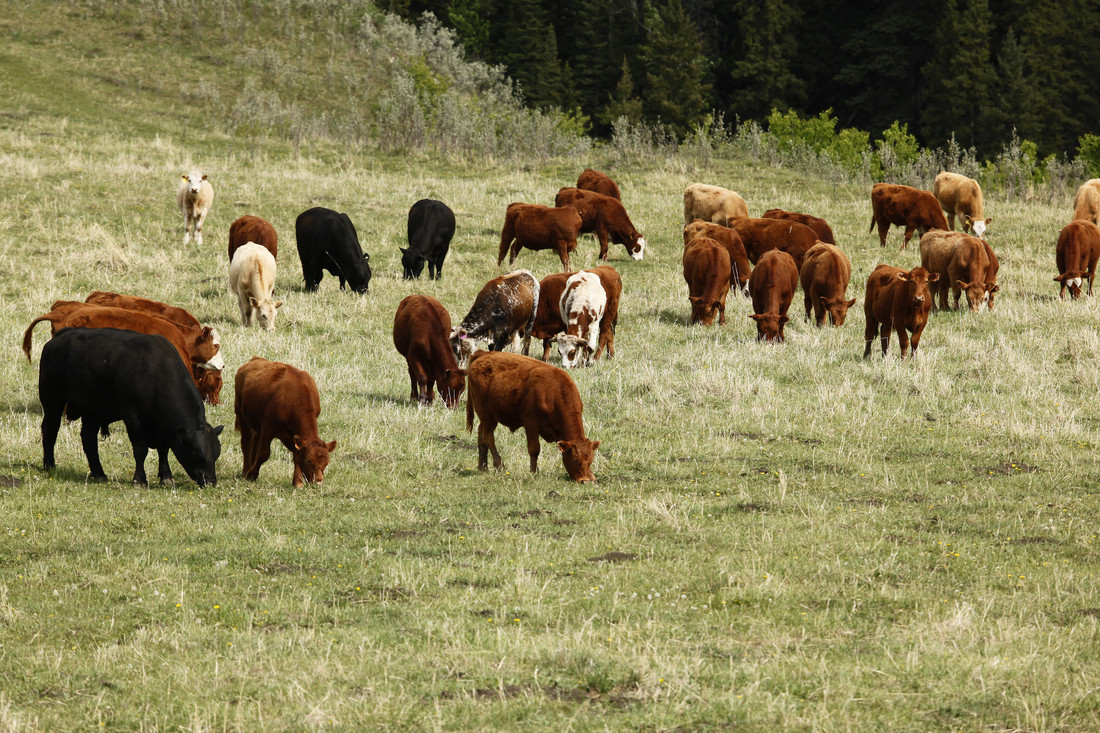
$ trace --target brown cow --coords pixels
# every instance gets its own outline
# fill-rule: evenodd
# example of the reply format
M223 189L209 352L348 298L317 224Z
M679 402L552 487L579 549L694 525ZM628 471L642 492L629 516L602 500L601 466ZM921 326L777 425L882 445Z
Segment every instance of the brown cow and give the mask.
M989 247L980 239L961 232L933 230L926 233L920 240L921 266L940 277L937 285L933 290L932 310L946 310L948 306L948 289L954 294L954 308L958 311L961 294L965 290L970 310L975 311L980 310L988 303L991 278L990 273Z
M243 458L243 478L256 481L262 464L269 458L272 439L279 439L293 455L293 487L300 488L306 481L321 485L330 454L336 447L336 441L325 443L318 437L317 418L321 410L318 391L312 376L287 364L254 357L236 371L234 396L235 428L240 433Z
M789 320L787 312L792 302L794 292L798 285L799 271L793 258L788 253L778 250L770 250L761 256L750 278L749 285L754 311L749 317L756 321L758 332L758 340L765 340L780 343L784 342L784 325Z
M565 328L560 309L560 300L567 280L574 272L552 273L541 280L539 284L539 293L535 319L531 329L531 338L542 339L544 350L542 358L543 363L548 361L553 337L559 333L564 332Z
M752 266L747 255L745 247L740 235L735 231L725 226L696 220L684 227L683 236L685 245L694 239L702 237L709 238L717 242L727 250L731 263L731 286L734 282L743 295L748 296L747 284L752 270Z
M975 237L982 238L993 218L983 218L983 196L981 188L977 181L959 174L943 171L934 180L932 192L947 215L948 228L954 231L956 215L959 219L964 232L972 232Z
M589 440L585 435L582 417L583 405L575 384L564 370L525 356L501 352L478 351L471 357L468 376L467 410L467 430L472 432L475 413L479 419L478 438L478 470L488 470L487 454L492 452L495 468L500 470L503 464L495 443L494 431L499 423L513 431L521 427L525 429L531 471L536 473L540 448L540 438L558 445L564 465L571 478L579 482L596 481L590 467L601 442Z
M603 173L592 169L585 169L578 178L576 188L592 191L621 200L621 195L619 187L615 181Z
M693 183L686 187L683 196L685 225L690 224L695 218L721 225L727 225L728 220L733 217L748 217L748 211L744 199L737 193L721 187L698 183Z
M739 234L743 242L748 258L755 264L765 252L774 249L785 251L794 259L797 267L801 268L805 255L818 241L816 232L806 225L793 221L780 219L743 217L729 219L728 226Z
M580 233L594 233L600 244L600 259L606 261L608 257L608 239L625 247L631 259L639 260L643 258L646 244L644 239L635 228L621 203L618 199L595 192L576 188L561 188L555 198L555 207L573 206L581 216L582 222Z
M716 311L719 315L719 325L726 324L725 303L729 288L731 269L728 252L713 239L703 237L692 240L685 246L682 260L684 277L689 289L689 300L691 304L691 324L699 322L707 326L712 325Z
M1083 279L1088 279L1088 295L1092 296L1092 288L1097 262L1100 257L1100 228L1089 220L1079 219L1069 223L1060 231L1056 248L1056 263L1060 274L1052 279L1061 284L1060 298L1064 298L1065 291L1068 287L1073 299L1081 298Z
M806 214L786 211L781 209L771 209L762 213L761 218L769 218L792 221L796 221L813 229L819 241L829 244L835 244L835 238L832 230L826 219Z
M513 203L508 205L499 248L498 265L502 264L511 244L509 264L513 264L520 249L525 247L532 250L551 249L557 253L565 272L570 270L570 253L577 247L577 239L582 227L581 216L574 207L553 208L535 204Z
M593 359L598 361L605 347L608 359L614 358L615 353L614 340L620 299L622 291L622 281L617 271L611 265L602 265L585 270L598 275L606 295L606 307L600 323L599 341Z
M827 314L833 325L839 327L844 323L848 309L856 303L855 299L847 300L845 296L851 273L851 265L849 259L836 245L820 242L808 251L799 272L804 298L806 316L809 320L812 307L817 327L823 326Z
M517 270L506 275L495 278L486 283L476 297L473 305L458 327L452 330L449 338L459 366L464 368L472 351L472 342L487 338L489 351L500 351L518 338L522 338L524 354L529 351L531 332L535 320L540 288L538 280L527 270Z
M906 356L910 342L912 346L910 357L915 356L922 333L927 323L932 298L928 285L937 281L940 277L938 273L929 273L923 266L907 271L881 263L869 276L865 296L865 345L864 359L869 356L876 333L880 335L883 357L887 353L891 328L897 331L902 359ZM911 340L907 332L912 332Z
M982 241L985 248L987 257L989 261L989 266L986 273L986 287L989 295L988 298L987 308L992 311L994 307L995 293L999 292L999 286L997 283L997 277L999 270L999 260L988 243L983 239Z
M229 260L232 261L233 253L241 246L249 242L253 242L262 246L271 253L273 257L277 258L277 232L271 224L262 218L250 215L244 215L235 220L230 226L228 250Z
M1100 225L1100 179L1090 179L1080 186L1075 196L1074 203L1074 220L1086 220L1091 221L1095 224Z
M406 359L411 385L410 399L417 400L422 404L430 404L434 398L434 386L438 384L441 395L448 408L455 408L465 387L466 371L459 368L449 340L451 329L451 319L445 307L437 299L424 295L409 295L401 301L396 313L393 328L393 340L398 352Z
M880 183L875 183L871 190L872 218L869 232L874 230L877 224L881 247L885 247L886 237L891 225L905 226L903 243L901 249L905 249L914 232L919 231L921 235L932 229L949 230L948 223L938 201L930 192L903 185Z

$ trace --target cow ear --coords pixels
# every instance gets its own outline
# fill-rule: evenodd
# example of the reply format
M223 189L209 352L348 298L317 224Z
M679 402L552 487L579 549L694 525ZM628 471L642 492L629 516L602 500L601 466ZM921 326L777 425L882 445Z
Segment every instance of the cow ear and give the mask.
M936 272L937 273L931 273L929 277L929 282L931 283L938 282L940 278L940 273Z
M571 445L571 441L559 440L557 444L559 451L564 453Z
M204 326L201 333L201 338L206 338L211 336L213 332L213 328L209 326Z
M828 306L833 303L832 299L825 296L819 296L819 300L823 305Z
M969 288L969 284L959 279L957 279L955 283L961 290L965 290Z
M208 180L208 178L207 174L203 174L201 180L206 181Z
M402 255L407 254L408 250L408 248L403 248L399 247L399 251Z
M990 217L985 220L987 227L992 223L993 219L994 218Z
M593 441L592 444L592 449L593 451L598 450L599 447L601 443L601 441Z
M181 174L180 179L186 181L188 178L186 174Z
M904 281L902 282L908 281L908 277L907 277L906 273L898 273L896 277L897 281Z
M786 315L781 315L779 319L780 324L783 324L789 321L789 317Z
M755 314L748 314L748 317L752 319L758 321L760 321L765 317L761 314L757 314L753 313Z
M326 444L326 448L327 448L329 452L331 452L335 450L337 446L337 441L334 440Z
M275 304L275 308L277 309L283 305L284 303L284 301L277 301Z
M214 435L217 436L221 434L224 429L224 425L220 425L214 428L213 429Z
M847 301L847 307L851 308L852 307L856 304L856 299L854 298Z
M990 288L988 292L991 294L995 293L999 291L999 285L994 284L992 288Z
M693 303L698 303L702 299L698 296L689 296L689 301Z
M249 304L254 308L258 308L259 304L258 300L253 296L249 296Z
M293 445L295 450L300 450L302 446L301 439L301 435L293 435Z
M1063 273L1059 275L1054 277L1053 280L1056 282L1062 282L1064 278L1064 277Z

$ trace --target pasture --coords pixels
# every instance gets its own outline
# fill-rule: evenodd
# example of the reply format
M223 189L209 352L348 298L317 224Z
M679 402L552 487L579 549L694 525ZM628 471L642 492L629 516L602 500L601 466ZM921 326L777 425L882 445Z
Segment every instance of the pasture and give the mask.
M705 171L683 161L558 160L541 166L356 155L326 145L241 147L223 136L122 135L47 116L0 128L2 282L0 392L0 729L33 730L615 729L1094 730L1100 726L1097 414L1100 299L1058 300L1052 243L1070 215L1070 201L1010 203L987 191L991 243L1002 263L995 313L933 313L916 359L863 358L863 285L874 264L918 265L916 242L900 253L900 229L880 249L870 223L869 191L739 161L712 161ZM648 247L641 262L610 246L624 285L614 359L572 373L584 401L588 436L601 442L593 486L570 483L552 446L544 445L540 474L528 474L522 433L497 432L506 472L476 472L476 436L465 432L465 410L411 404L407 371L390 338L395 306L408 293L431 294L461 320L483 282L509 269L494 266L504 208L512 200L547 204L588 165L612 174ZM100 447L110 484L89 484L76 425L61 428L56 477L41 472L37 363L47 327L36 332L32 366L18 349L25 325L57 299L82 298L94 289L133 293L181 305L221 331L227 368L221 406L206 408L210 424L226 426L217 487L198 488L177 471L177 486L131 487L132 455L120 423ZM748 299L730 294L726 327L692 327L680 265L681 193L695 179L736 189L755 215L773 206L825 216L854 264L849 297L860 298L841 329L805 322L799 290L782 347L757 343ZM232 373L253 355L289 362L312 373L321 393L320 436L339 443L322 486L292 489L290 455L277 444L257 483L244 482L232 411ZM227 227L246 212L271 220L281 236L276 297L284 301L274 333L242 328L227 283ZM367 295L340 292L328 274L316 294L305 294L292 232L295 215L315 204L349 213L375 270ZM440 198L454 208L459 226L440 281L400 279L407 208L420 197ZM199 166L216 190L203 245L184 245L174 194L181 174ZM552 253L523 251L515 264L541 277L561 268ZM599 245L587 234L572 257L576 266L594 267Z

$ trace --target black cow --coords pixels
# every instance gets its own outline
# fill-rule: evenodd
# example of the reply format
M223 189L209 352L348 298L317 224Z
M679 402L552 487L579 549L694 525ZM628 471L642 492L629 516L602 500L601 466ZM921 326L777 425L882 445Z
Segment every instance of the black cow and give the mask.
M402 262L405 280L418 279L421 275L426 261L428 263L430 279L440 279L442 266L455 230L455 218L452 210L445 203L432 199L421 199L411 207L408 217L408 234L409 248L398 248L402 254Z
M306 291L316 291L323 276L322 269L339 278L340 288L344 289L346 281L356 293L366 293L372 273L369 264L369 255L363 253L355 228L348 215L322 207L314 207L297 216L295 227L297 247L302 266Z
M81 439L94 482L107 480L98 454L97 431L115 421L123 419L132 445L135 461L134 484L145 485L147 481L144 464L149 448L157 449L159 461L158 476L162 482L173 480L167 454L170 449L189 476L199 485L216 484L215 464L221 449L218 437L224 426L212 427L206 422L202 401L192 379L174 347L163 337L116 329L69 328L58 333L42 350L39 379L39 397L45 414L42 421L43 465L47 471L55 467L54 449L63 414L70 420L81 419Z

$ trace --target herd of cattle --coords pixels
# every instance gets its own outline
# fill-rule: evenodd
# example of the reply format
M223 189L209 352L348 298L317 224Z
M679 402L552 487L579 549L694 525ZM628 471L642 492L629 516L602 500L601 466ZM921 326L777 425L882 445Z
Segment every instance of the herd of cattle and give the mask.
M610 264L572 273L569 259L581 233L594 233L606 262L609 242L623 245L631 259L641 260L647 246L624 209L618 184L602 173L585 169L574 186L559 190L553 207L515 202L506 207L497 264L525 249L556 252L565 271L538 280L527 270L517 270L486 282L458 327L438 299L412 294L399 302L393 326L394 345L407 362L412 400L431 404L437 386L445 405L454 409L466 391L467 430L478 417L478 469L486 470L490 451L496 468L503 466L493 438L496 426L525 430L531 471L536 471L542 439L557 444L567 473L576 481L594 481L591 466L599 443L585 437L579 391L566 371L548 363L555 342L565 370L614 356L622 279ZM170 481L169 451L198 485L215 484L222 428L208 425L202 403L219 404L223 364L218 331L200 323L186 310L140 297L95 291L84 301L59 301L27 327L22 346L30 361L33 329L42 320L51 323L53 338L42 350L39 382L44 468L55 468L54 448L62 417L82 420L80 435L93 480L106 480L98 455L98 437L113 421L124 421L135 459L134 483L146 484L144 462L150 447L158 451L160 481ZM840 327L856 300L846 297L852 267L824 218L774 208L755 219L737 192L696 182L684 190L683 267L693 323L724 325L726 298L732 287L751 299L759 339L782 343L788 310L800 285L807 319ZM877 334L885 356L892 330L898 334L901 355L915 355L931 309L947 309L949 288L958 310L963 292L970 310L992 309L1000 262L983 236L988 225L979 184L964 176L943 171L930 191L886 183L873 185L871 232L876 227L883 247L891 225L905 227L902 250L918 231L921 265L908 270L881 264L869 276L864 295L866 358ZM293 455L293 486L321 482L335 444L318 437L319 393L311 375L292 366L256 357L238 369L234 383L235 428L241 435L244 478L254 480L277 438ZM242 325L273 329L280 302L273 298L278 253L276 229L258 216L241 216L229 230L229 284L238 301ZM367 291L372 269L348 215L317 206L296 217L295 235L307 292L316 290L326 270L359 294ZM1056 251L1060 296L1080 297L1086 279L1090 296L1100 248L1100 178L1082 184L1074 201L1074 218L1059 234ZM423 198L409 210L408 247L400 249L404 278L439 278L455 229L455 215L443 202ZM196 171L182 177L177 200L184 217L184 242L202 243L202 227L214 197L208 176ZM544 340L541 360L528 357L532 337Z

